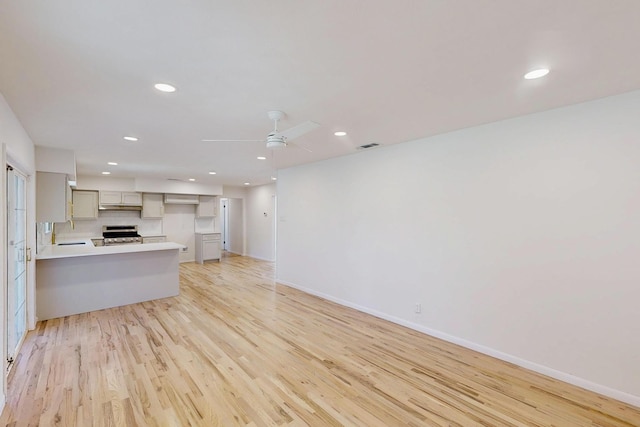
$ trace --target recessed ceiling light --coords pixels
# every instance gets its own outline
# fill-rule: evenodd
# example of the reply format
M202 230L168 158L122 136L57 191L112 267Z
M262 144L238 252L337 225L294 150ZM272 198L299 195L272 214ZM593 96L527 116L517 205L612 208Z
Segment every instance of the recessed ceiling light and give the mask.
M344 131L337 131L333 133L335 134L333 135L338 136L345 136L348 134Z
M136 137L128 136L124 136L123 139L129 141L138 141L138 138Z
M216 175L216 172L214 171L210 171L209 174L212 175Z
M249 182L245 182L244 185L247 186L251 184Z
M543 68L539 69L533 70L524 75L524 78L529 80L530 79L535 79L540 78L547 75L549 73L549 69Z
M116 162L109 162L107 164L112 166L116 166L119 164Z
M177 91L175 90L177 89L173 86L169 84L163 83L158 83L154 85L155 88L160 91L169 93Z
M196 181L195 178L190 178L187 180L192 182Z
M257 159L260 160L266 160L266 157L262 156L258 156Z
M112 172L104 171L101 173L104 175L110 175L111 173Z
M276 181L277 179L277 177L273 176L272 175L271 180Z

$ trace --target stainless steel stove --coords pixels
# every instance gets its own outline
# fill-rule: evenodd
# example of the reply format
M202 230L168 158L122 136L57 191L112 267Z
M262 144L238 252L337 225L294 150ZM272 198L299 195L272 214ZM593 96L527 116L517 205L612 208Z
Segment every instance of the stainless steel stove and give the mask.
M114 225L112 226L102 226L104 243L104 246L128 244L142 244L142 238L138 233L136 225Z

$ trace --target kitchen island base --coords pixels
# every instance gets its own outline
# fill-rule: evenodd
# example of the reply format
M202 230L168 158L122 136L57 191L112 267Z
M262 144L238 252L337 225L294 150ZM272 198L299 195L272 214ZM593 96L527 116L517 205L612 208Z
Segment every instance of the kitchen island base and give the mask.
M172 249L143 252L111 253L95 256L82 256L62 258L38 259L36 269L36 315L38 320L44 320L162 298L179 295L179 250Z

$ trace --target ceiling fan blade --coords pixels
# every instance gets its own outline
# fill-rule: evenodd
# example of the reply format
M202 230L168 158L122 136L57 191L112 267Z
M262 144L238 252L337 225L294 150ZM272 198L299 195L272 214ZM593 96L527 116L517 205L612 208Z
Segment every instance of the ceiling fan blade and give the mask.
M236 140L230 139L203 139L200 141L205 142L264 142L264 139L240 139Z
M312 153L314 152L310 149L300 144L293 143L289 143L289 145L302 149L310 153Z
M321 125L312 121L307 121L286 130L277 133L278 137L279 136L285 137L289 141L318 128Z

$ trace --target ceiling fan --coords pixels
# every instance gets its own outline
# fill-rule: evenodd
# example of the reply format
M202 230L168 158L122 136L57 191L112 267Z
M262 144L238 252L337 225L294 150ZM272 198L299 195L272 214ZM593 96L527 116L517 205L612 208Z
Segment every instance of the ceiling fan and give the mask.
M309 132L318 128L321 125L312 121L307 121L283 131L278 131L278 123L285 115L285 113L281 111L275 110L267 112L267 116L274 121L274 130L267 135L266 139L230 140L232 139L203 139L202 142L257 142L261 141L266 142L266 147L272 149L285 148L290 141ZM312 151L301 146L300 147L308 151Z

